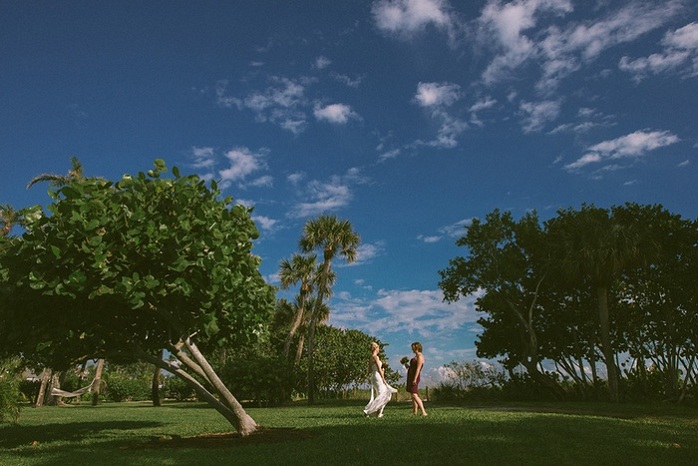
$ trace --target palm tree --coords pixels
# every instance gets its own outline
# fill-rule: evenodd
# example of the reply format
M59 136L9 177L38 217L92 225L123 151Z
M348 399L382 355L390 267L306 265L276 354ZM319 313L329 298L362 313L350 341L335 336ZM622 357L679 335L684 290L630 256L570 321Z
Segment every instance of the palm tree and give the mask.
M49 182L51 187L61 187L66 185L73 181L77 180L84 179L84 173L82 165L76 156L72 156L71 159L72 169L68 171L67 175L50 174L44 173L33 178L26 186L27 189L40 182Z
M309 298L314 290L314 282L316 275L316 262L317 256L313 254L308 255L294 254L291 260L282 260L280 264L280 272L279 274L282 287L285 289L300 282L300 290L296 298L295 311L295 317L285 341L283 351L284 358L287 358L292 340L304 320L306 316L306 306ZM302 349L302 342L300 342L298 354Z
M555 248L561 248L558 253L552 255L556 261L555 267L566 277L580 282L589 281L595 289L597 300L601 346L608 374L607 380L610 399L615 402L619 401L618 386L618 370L615 361L615 353L611 339L611 335L608 293L611 286L626 270L640 263L649 251L643 251L637 223L626 216L625 221L620 221L618 208L611 213L606 209L583 205L581 211L565 210L559 211L557 217L548 222L548 230L550 234L550 245Z
M317 286L317 296L312 307L308 332L308 403L314 403L314 338L320 312L326 298L331 296L332 292L331 287L334 283L334 274L331 268L332 261L338 254L345 259L347 263L355 262L357 255L357 248L360 242L360 236L353 231L351 223L345 220L340 220L335 216L323 215L314 220L310 220L305 224L300 244L301 250L306 253L310 253L317 249L323 250L323 261L318 269Z

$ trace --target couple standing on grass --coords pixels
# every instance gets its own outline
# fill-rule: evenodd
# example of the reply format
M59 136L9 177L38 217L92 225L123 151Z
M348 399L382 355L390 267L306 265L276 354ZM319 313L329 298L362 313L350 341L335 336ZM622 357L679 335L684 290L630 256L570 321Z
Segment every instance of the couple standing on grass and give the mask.
M383 364L378 355L381 347L373 341L370 345L371 355L369 364L371 375L371 398L363 411L367 418L374 413L378 418L382 417L384 408L391 399L392 393L396 393L397 389L393 388L386 382L384 373ZM418 393L418 386L422 369L424 364L424 357L422 353L422 345L418 342L411 343L411 348L415 355L410 361L407 376L407 392L411 394L413 414L417 414L418 410L420 411L422 416L427 416L423 403Z

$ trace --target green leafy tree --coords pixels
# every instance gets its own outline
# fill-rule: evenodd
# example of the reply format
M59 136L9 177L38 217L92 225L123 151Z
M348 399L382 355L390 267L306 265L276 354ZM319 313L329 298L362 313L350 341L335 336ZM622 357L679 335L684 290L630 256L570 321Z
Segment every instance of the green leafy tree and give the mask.
M549 244L552 248L554 260L553 267L560 275L580 284L586 281L591 284L596 293L601 346L607 371L607 381L610 400L619 402L619 374L615 359L617 350L612 341L611 316L609 309L609 290L623 274L649 262L659 256L659 245L653 238L642 233L646 226L642 221L641 209L635 205L629 204L624 207L615 207L610 210L596 207L592 205L583 205L580 210L567 209L558 211L558 215L546 223Z
M315 354L315 380L318 393L325 398L336 398L346 394L347 390L368 384L370 380L369 362L371 353L369 346L371 342L377 342L381 348L379 355L382 361L386 361L385 348L389 345L383 343L378 339L356 329L339 329L332 326L318 325L316 334L317 344L317 350ZM392 383L399 381L399 374L388 366L386 362L385 368L387 382ZM309 359L305 358L301 363L301 371L307 370Z
M4 237L9 235L13 227L17 224L21 224L22 218L22 213L16 210L9 204L0 205L0 236Z
M449 262L449 267L439 272L441 277L439 284L446 301L453 302L464 296L479 294L475 304L479 310L487 313L487 317L478 320L485 330L477 343L479 357L495 357L502 354L506 355L505 366L511 370L519 364L523 365L532 378L546 387L560 399L563 395L555 380L540 371L541 353L541 343L540 334L548 317L540 303L542 291L541 286L546 276L545 262L547 254L542 230L536 213L529 213L516 222L510 213L494 210L485 217L484 222L476 218L456 244L467 249L467 257L457 257Z
M182 176L175 166L172 179L160 176L167 170L163 161L157 160L153 169L135 176L126 175L116 183L94 178L74 179L50 193L55 202L48 206L49 215L37 215L27 221L22 239L13 243L0 257L0 353L20 353L59 370L91 357L108 358L115 362L148 361L184 380L244 436L254 431L257 425L217 376L204 354L227 344L255 341L273 312L275 290L265 283L258 270L260 259L251 253L252 241L259 235L246 207L232 204L230 198L221 199L218 189L195 176ZM177 358L177 364L159 357L164 348Z
M360 243L360 236L354 232L351 223L346 220L340 220L336 216L324 215L305 223L300 244L302 251L309 254L316 250L321 250L323 260L319 267L317 278L317 296L313 303L308 332L308 402L313 404L315 391L314 372L315 333L322 307L326 299L331 297L335 276L332 270L332 263L335 257L339 256L345 259L348 264L354 262L357 256L357 248Z

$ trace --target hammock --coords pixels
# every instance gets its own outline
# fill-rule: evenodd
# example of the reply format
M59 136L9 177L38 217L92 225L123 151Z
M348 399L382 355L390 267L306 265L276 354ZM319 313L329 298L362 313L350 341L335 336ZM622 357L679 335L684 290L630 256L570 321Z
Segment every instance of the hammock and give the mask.
M93 379L92 383L89 385L73 392L64 391L57 388L52 388L51 393L52 396L65 397L70 398L80 396L84 394L92 391L92 387L94 384L96 379Z

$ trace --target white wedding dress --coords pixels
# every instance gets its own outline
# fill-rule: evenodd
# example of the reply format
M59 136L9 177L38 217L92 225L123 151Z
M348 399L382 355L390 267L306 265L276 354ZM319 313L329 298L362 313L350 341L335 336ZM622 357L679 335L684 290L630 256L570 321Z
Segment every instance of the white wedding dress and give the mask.
M386 383L384 383L379 370L383 363L379 361L380 366L376 366L375 362L371 362L371 397L368 404L364 408L363 412L368 416L375 413L378 417L382 417L384 408L390 400L393 393L397 393L397 390Z

